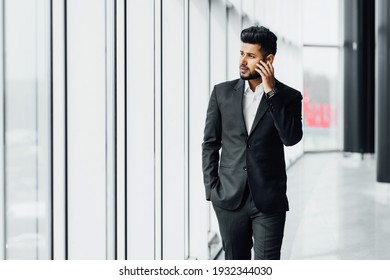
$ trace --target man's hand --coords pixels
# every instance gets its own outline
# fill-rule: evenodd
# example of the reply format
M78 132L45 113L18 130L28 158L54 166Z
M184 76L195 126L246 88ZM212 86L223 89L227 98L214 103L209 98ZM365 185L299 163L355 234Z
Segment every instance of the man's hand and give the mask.
M261 75L263 86L264 92L267 93L271 91L275 86L274 69L271 63L269 62L266 63L262 61L260 61L260 63L255 65L257 66L255 70Z

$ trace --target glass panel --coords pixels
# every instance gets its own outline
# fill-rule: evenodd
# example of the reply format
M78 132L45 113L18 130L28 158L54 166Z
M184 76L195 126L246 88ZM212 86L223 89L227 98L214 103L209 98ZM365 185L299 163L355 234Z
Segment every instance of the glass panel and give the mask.
M339 127L340 121L337 119L342 115L340 111L341 97L341 93L339 85L339 48L329 48L311 47L309 48L304 48L304 93L303 110L305 131L304 144L305 151L315 151L339 149Z
M318 0L314 1L310 0L304 0L304 34L304 44L314 44L337 45L339 44L339 0Z
M51 259L51 245L50 222L51 209L50 190L50 77L50 2L46 0L35 1L25 0L5 1L5 101L5 164L6 218L5 225L6 259Z

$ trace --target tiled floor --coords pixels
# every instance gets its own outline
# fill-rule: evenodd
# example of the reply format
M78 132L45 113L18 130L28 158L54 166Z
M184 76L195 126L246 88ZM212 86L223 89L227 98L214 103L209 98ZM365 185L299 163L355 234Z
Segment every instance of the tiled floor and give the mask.
M390 184L376 183L375 158L369 154L362 160L360 155L345 155L341 153L318 153L316 154L306 154L288 169L288 194L290 205L290 210L287 215L285 234L282 250L282 259L286 260L291 259L317 259L334 260L343 259L356 260L379 259L390 259ZM223 252L218 259L224 259Z
M282 259L390 259L390 184L376 183L376 160L371 155L367 156L362 160L359 154L346 156L341 153L321 153L319 154L306 154L294 165L288 170L288 195L290 203L290 210L287 217L284 242L282 250Z

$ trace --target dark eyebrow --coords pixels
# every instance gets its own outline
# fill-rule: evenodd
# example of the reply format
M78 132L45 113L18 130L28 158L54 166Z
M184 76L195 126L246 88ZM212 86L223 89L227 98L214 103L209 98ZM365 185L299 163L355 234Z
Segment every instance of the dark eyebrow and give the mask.
M252 53L246 53L249 55L256 56L256 54ZM244 51L240 50L240 53L244 53Z

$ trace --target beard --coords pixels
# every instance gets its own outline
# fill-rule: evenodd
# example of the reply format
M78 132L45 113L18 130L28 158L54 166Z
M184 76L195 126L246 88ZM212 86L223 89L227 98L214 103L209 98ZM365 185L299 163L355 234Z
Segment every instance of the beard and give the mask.
M253 71L253 72L249 70L248 70L249 72L250 73L245 75L240 72L240 75L241 79L246 80L250 80L257 79L261 77L259 73L257 71Z

